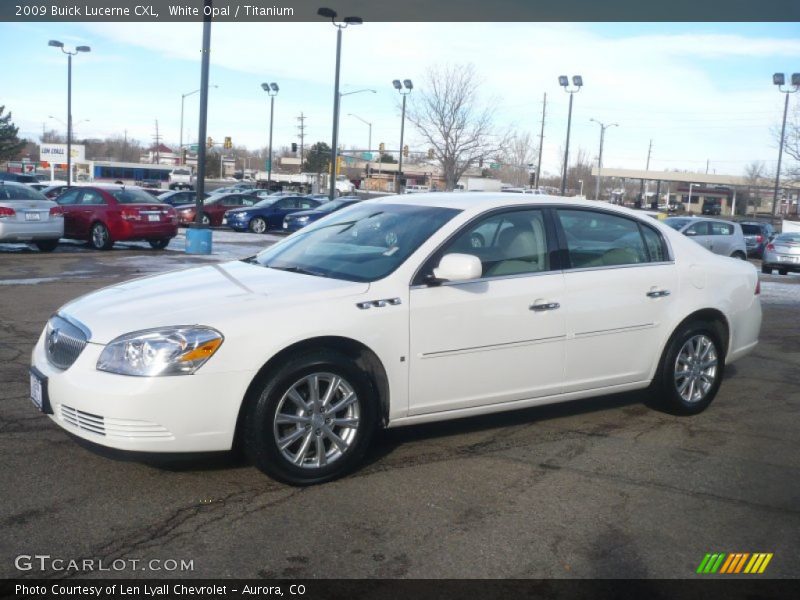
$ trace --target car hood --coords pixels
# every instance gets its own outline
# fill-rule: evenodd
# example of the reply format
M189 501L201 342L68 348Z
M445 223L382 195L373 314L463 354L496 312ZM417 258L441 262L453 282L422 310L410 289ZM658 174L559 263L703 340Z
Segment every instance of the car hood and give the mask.
M364 294L369 288L369 284L306 275L266 268L256 264L234 261L144 277L102 289L79 298L63 306L58 313L78 320L91 330L90 342L104 344L125 333L157 327L198 324L214 327L224 332L250 326L257 320L262 322L283 309L291 309L293 314L297 314L297 307L305 303L319 302L321 298L332 299Z

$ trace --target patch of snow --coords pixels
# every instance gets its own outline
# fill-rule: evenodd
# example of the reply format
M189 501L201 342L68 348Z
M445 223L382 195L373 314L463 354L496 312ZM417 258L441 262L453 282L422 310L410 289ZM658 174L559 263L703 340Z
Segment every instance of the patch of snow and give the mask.
M769 281L761 281L761 301L765 303L774 304L796 304L800 303L800 282L785 283Z

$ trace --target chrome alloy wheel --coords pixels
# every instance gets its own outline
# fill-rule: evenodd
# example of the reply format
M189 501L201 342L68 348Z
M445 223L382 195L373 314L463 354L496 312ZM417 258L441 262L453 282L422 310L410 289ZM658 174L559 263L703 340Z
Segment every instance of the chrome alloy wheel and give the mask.
M250 227L251 231L255 233L261 234L265 233L267 229L267 225L265 220L259 217L257 217L251 221Z
M360 410L359 400L352 386L340 376L325 371L307 375L292 385L280 400L275 415L273 426L273 435L278 448L284 458L296 466L306 468L318 468L326 466L341 458L354 443L358 429Z
M692 337L685 342L677 356L674 371L674 381L677 392L686 403L695 403L704 399L714 384L718 373L718 359L715 345L708 336L700 334Z
M107 244L108 240L108 231L103 225L98 223L93 227L91 232L93 245L97 248L102 248Z

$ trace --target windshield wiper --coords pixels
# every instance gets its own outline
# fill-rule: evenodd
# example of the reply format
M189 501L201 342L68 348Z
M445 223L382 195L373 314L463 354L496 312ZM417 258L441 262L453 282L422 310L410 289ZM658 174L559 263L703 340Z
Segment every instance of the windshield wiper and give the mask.
M269 265L267 265L268 268L290 272L320 277L325 277L327 276L319 272L306 269L301 267L295 266L280 267Z
M254 255L255 256L248 257L241 259L241 263L242 262L253 264L262 264L256 259L258 258Z

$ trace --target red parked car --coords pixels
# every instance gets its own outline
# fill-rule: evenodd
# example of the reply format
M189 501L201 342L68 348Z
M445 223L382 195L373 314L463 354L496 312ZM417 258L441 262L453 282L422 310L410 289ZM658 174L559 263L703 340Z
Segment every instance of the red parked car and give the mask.
M226 193L222 194L213 194L204 200L203 209L202 222L207 225L216 226L220 226L224 215L226 211L236 208L247 207L253 206L261 200L260 198L242 193ZM184 225L192 224L195 218L195 204L190 204L176 207L179 224Z
M116 185L71 187L55 200L64 208L64 237L88 241L93 248L104 250L110 249L116 241L147 240L154 249L163 249L177 233L177 217L174 208L159 201L140 188Z

